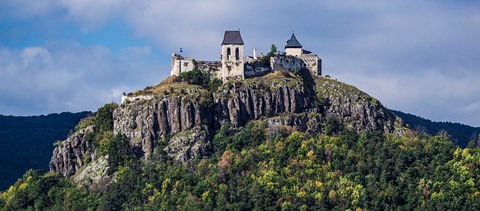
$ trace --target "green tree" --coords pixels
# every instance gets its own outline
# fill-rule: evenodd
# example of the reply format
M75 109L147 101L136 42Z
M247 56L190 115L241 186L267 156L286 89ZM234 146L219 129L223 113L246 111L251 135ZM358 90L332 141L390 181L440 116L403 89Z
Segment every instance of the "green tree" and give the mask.
M94 124L96 128L96 130L100 133L104 131L113 130L113 111L119 106L115 103L108 103L110 104L106 104L97 110L94 121Z
M270 48L270 50L267 55L267 57L271 57L275 55L277 52L277 46L274 44L272 44Z
M109 157L108 158L109 168L107 174L111 174L116 171L119 167L123 166L128 163L132 161L135 156L134 152L130 145L128 138L123 135L119 134L107 139L105 141L105 150L109 153L107 153Z
M193 84L200 85L206 87L208 87L210 83L212 77L212 73L206 71L202 71L197 69L194 69L194 70L183 72L179 75L179 78L183 81Z

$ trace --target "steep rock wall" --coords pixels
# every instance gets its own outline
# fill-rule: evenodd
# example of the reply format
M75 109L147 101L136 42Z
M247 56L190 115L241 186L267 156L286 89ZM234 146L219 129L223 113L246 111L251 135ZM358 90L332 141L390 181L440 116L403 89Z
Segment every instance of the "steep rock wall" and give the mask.
M148 158L152 153L157 141L169 139L170 137L183 131L188 130L196 126L206 125L208 127L212 122L213 116L209 108L200 96L158 96L149 100L137 100L120 105L115 111L113 115L114 119L114 132L124 134L130 139L133 146L141 150L144 156Z
M347 128L358 131L380 131L401 134L403 126L402 121L382 106L379 101L353 87L331 79L318 77L312 78L297 76L288 73L288 75L268 75L264 77L228 82L212 93L200 88L172 83L168 89L156 94L149 93L149 97L137 97L128 99L113 112L114 128L114 133L120 133L128 137L138 156L147 159L164 159L158 154L164 154L173 159L183 162L198 157L205 157L212 153L210 141L215 133L226 121L230 122L233 128L240 128L251 120L263 119L274 127L285 125L297 130L314 134L325 132L325 127L332 118ZM72 135L59 146L55 148L50 165L51 171L58 172L65 176L73 175L84 164L82 159L86 156L94 157L94 150L89 141L84 138L86 133L92 133L94 128L90 127Z
M279 84L275 86L271 86L271 84L250 84L234 83L224 87L221 91L214 94L215 125L217 130L226 121L231 122L233 127L237 127L242 126L250 120L259 119L265 117L274 116L286 113L299 113L309 111L316 110L317 106L315 96L306 92L301 84Z
M87 137L94 133L94 126L90 126L77 132L70 136L64 141L62 141L59 145L55 147L50 163L49 162L50 171L58 173L64 176L70 176L76 173L81 167L85 165L84 159L94 159L95 155L94 147L92 145L92 139Z
M315 78L316 86L317 99L324 107L326 118L335 118L342 122L347 128L359 131L381 131L389 133L395 132L395 124L399 125L403 125L402 120L397 117L386 109L378 100L352 86L327 78Z

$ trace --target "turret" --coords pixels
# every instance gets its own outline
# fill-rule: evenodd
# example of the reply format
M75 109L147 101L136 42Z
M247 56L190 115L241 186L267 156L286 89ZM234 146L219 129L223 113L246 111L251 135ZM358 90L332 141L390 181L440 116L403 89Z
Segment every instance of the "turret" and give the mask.
M299 42L296 38L293 32L292 35L290 39L286 41L288 42L287 43L285 47L285 51L287 55L298 56L302 55L303 53L302 45Z
M220 75L221 79L225 81L230 78L239 78L244 79L244 68L243 47L244 43L241 36L240 31L225 31L224 38L222 44L221 65L221 71Z

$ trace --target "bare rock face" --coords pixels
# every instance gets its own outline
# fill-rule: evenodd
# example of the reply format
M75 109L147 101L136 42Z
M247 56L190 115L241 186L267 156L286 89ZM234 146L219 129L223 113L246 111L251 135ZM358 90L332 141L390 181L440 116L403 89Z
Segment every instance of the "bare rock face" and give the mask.
M230 121L233 127L237 127L242 126L249 121L266 117L280 115L286 113L298 113L315 110L316 106L315 96L308 93L301 84L294 84L288 85L286 80L283 85L280 80L277 85L268 83L257 83L251 84L233 83L226 87L220 92L214 94L215 109L215 125L217 129L226 121Z
M264 120L274 129L284 125L291 129L314 134L325 132L332 119L347 128L357 131L379 131L401 135L403 127L402 121L390 112L377 100L352 86L328 78L318 77L314 78L281 73L239 81L231 81L222 85L215 92L211 92L198 86L171 83L166 85L167 88L160 92L141 93L125 101L113 113L114 133L126 135L139 158L150 159L163 159L163 155L175 160L183 162L196 158L208 157L212 152L211 141L217 130L221 128L224 123L230 122L233 129L239 129L251 120ZM88 134L93 134L95 128L89 127L74 134L55 148L50 165L50 170L68 176L75 174L85 164L83 160L94 159L95 152ZM94 171L101 171L94 166L82 174L88 175ZM106 166L105 162L98 162L100 166Z
M203 125L207 126L211 124L213 116L209 108L200 96L160 96L149 100L138 100L120 105L118 109L114 111L114 129L115 133L123 134L129 138L133 146L141 151L144 157L149 158L152 154L157 142L161 140L166 140L175 135L183 131L189 130L195 127Z
M327 78L316 78L316 87L317 99L321 102L324 107L326 118L335 118L344 124L344 126L348 128L359 132L364 131L382 131L388 133L396 132L403 124L402 120L389 111L376 99L352 86Z
M72 176L73 181L78 184L82 184L84 186L88 187L92 191L98 191L96 190L105 191L106 187L111 180L114 175L108 175L107 172L109 167L108 162L108 155L100 157L97 159L89 163L85 167L81 169Z
M191 159L200 157L205 157L209 155L211 150L211 146L209 142L209 136L208 131L205 127L198 126L191 129L178 134L170 138L169 144L165 147L164 152L170 157L178 161L185 162Z
M207 94L198 89L182 90L184 94L178 95L167 94L145 97L125 102L114 111L114 132L124 134L131 140L131 144L141 153L140 157L150 158L159 142L166 141L168 146L165 150L168 156L180 161L185 161L197 156L205 156L209 154L209 141L218 129L226 122L230 122L233 128L239 128L252 120L264 119L271 124L281 124L291 126L297 130L313 133L322 133L328 119L338 119L345 127L358 131L375 131L394 132L396 118L375 99L353 87L328 78L304 78L291 75L287 77L257 78L228 82L220 87L216 92Z
M306 112L302 113L290 114L285 115L272 117L265 120L269 125L271 127L276 127L284 125L284 126L288 126L292 127L295 131L302 131L313 134L322 133L324 126L323 115L319 113L315 112Z
M274 80L260 81L253 79L246 81L239 81L229 82L225 84L212 94L196 90L181 90L186 94L180 95L158 95L153 97L141 98L125 102L114 111L114 132L126 135L131 140L131 144L141 153L141 157L150 158L155 150L157 143L168 140L166 151L168 156L184 162L198 155L204 156L209 154L209 142L215 131L219 129L226 121L230 122L233 128L240 128L249 121L278 115L300 113L307 111L316 111L318 107L312 87L306 89L301 79L279 77ZM178 135L194 131L192 135L179 137ZM185 138L201 141L197 144L193 143ZM203 128L204 133L197 128Z
M85 160L93 160L95 156L95 152L91 142L92 138L88 138L88 136L94 133L94 126L90 126L86 128L81 130L70 136L64 141L55 147L50 163L49 162L50 171L62 174L64 176L70 176L74 174L85 164Z

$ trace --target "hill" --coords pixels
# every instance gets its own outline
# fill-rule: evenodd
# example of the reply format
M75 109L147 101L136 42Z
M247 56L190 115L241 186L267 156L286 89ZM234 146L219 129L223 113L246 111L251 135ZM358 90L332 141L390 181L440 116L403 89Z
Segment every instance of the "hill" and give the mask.
M51 156L51 152L54 148L53 143L58 140L64 140L68 135L69 131L73 130L75 125L83 118L93 113L89 112L71 113L66 112L58 114L51 114L47 115L22 117L16 116L6 116L0 115L0 150L0 190L4 190L14 183L27 169L48 169L48 162Z
M410 130L403 122L374 98L352 86L327 78L315 77L299 72L294 73L279 71L264 76L218 84L200 72L169 78L161 83L129 95L121 105L108 104L98 109L95 116L81 121L75 132L55 147L50 164L50 173L29 171L0 196L0 205L3 209L78 210L263 210L354 210L414 210L475 210L480 208L480 148L456 148L447 136L431 136Z
M410 114L404 113L400 111L391 110L393 113L403 119L405 123L409 125L413 130L420 132L425 132L431 135L437 135L444 131L445 131L450 135L453 142L457 145L463 148L468 146L469 142L473 140L477 140L480 133L480 128L476 127L472 127L464 124L447 122L436 122L420 117Z

